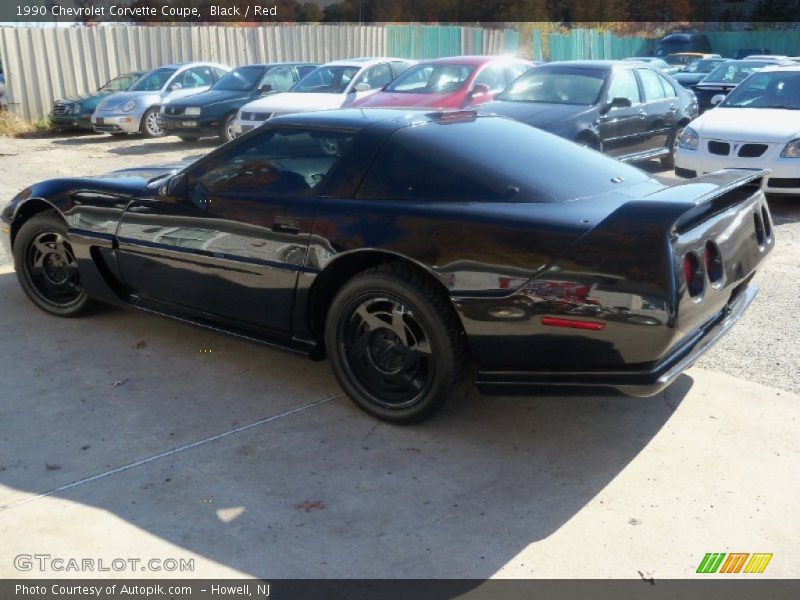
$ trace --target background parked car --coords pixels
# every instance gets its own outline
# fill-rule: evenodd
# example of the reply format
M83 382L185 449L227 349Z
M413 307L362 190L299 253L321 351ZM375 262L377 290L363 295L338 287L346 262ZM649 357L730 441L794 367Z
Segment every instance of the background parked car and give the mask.
M356 58L345 60L334 61L320 66L300 80L290 91L255 100L245 105L239 112L233 126L236 136L255 128L271 117L291 113L340 108L376 92L392 81L400 74L413 65L415 61L396 58Z
M255 64L239 67L227 73L207 91L162 103L160 113L160 122L166 133L176 135L185 141L198 139L200 137L219 136L223 142L233 139L233 122L239 109L248 102L266 95L287 91L304 76L315 69L317 65L313 63L271 63L269 64Z
M671 75L680 71L680 67L678 66L671 65L661 58L653 57L631 57L623 60L639 62L644 62L655 68L657 68L663 72Z
M60 132L73 129L92 130L91 117L102 99L114 93L128 90L145 72L139 71L135 71L115 77L93 93L82 94L55 101L53 105L49 118L52 127Z
M204 62L187 63L166 65L150 71L133 84L128 91L111 95L100 102L91 119L94 131L118 135L141 133L149 137L160 137L164 133L158 118L158 112L162 103L181 97L205 91L231 69L226 65Z
M492 102L483 107L482 111L504 115L556 134L623 160L631 161L660 157L667 168L671 168L674 143L684 125L697 115L697 106L692 92L686 90L669 77L646 64L626 61L570 61L545 64L529 71L516 80Z
M421 62L407 70L380 91L352 103L351 107L411 107L456 108L479 105L491 100L511 82L534 65L528 61L508 57L486 56L458 56Z
M743 48L735 50L732 54L731 58L736 60L740 60L752 55L758 55L771 54L771 51L767 48Z
M665 61L672 66L678 69L677 73L682 71L691 63L697 60L704 59L712 59L716 58L721 59L720 54L692 53L686 52L688 53L679 53L671 54L665 57Z
M654 52L654 56L660 57L664 57L670 54L688 52L710 53L712 51L710 42L705 34L685 32L676 32L665 36L657 42Z
M781 63L781 61L768 60L752 61L748 60L736 61L731 60L723 63L716 67L692 88L698 100L699 112L702 113L716 105L721 97L728 94L732 90L742 81L755 72L760 70L767 66Z
M763 189L769 193L800 194L800 65L766 67L747 78L715 108L692 121L681 136L676 154L676 174L685 177L692 177L725 168L771 169Z
M708 58L695 60L688 64L684 69L673 76L675 80L684 87L689 88L703 79L718 65L726 61L726 59L720 58Z

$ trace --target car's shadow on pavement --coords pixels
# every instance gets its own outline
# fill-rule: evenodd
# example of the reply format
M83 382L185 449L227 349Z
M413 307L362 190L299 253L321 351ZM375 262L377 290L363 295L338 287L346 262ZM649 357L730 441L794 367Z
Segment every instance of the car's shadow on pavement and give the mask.
M106 309L86 318L63 320L45 315L29 304L11 273L0 276L3 399L0 403L0 507L0 531L4 520L61 520L64 516L33 511L35 503L17 504L24 499L273 416L272 421L58 492L59 499L102 509L167 542L247 574L266 577L451 577L488 578L528 546L553 534L610 483L653 439L693 385L687 376L651 400L616 396L488 398L476 394L427 423L409 427L391 426L366 417L341 396L327 365L186 325L131 311ZM5 555L29 550L29 542L7 540ZM98 556L94 548L80 547L81 555ZM320 400L325 402L291 414L286 413Z

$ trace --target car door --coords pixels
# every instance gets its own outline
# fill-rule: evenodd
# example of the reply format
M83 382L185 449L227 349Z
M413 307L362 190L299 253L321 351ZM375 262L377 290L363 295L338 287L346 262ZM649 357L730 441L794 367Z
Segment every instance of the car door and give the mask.
M163 102L167 102L176 99L205 91L211 87L215 81L215 76L212 67L208 66L197 66L176 73L168 83L165 89L165 96Z
M210 315L232 322L254 325L276 334L290 335L290 319L298 273L303 267L314 216L313 202L321 195L328 173L351 140L348 133L266 125L259 135L247 137L178 175L180 183L166 187L170 192L156 198L134 200L125 211L117 231L118 263L122 278L144 304L169 305L172 311Z
M641 93L637 79L631 68L612 71L605 96L605 101L600 103L601 113L597 121L597 126L599 131L604 152L615 157L624 157L636 153L643 142L645 134L645 111L642 105ZM630 106L609 107L611 102L616 98L621 98L630 101Z
M653 152L665 148L668 143L668 137L675 126L678 109L678 101L675 92L670 83L655 71L647 68L636 68L637 73L640 79L642 90L644 95L645 125L646 134L639 149L640 152ZM665 83L669 90L665 89Z

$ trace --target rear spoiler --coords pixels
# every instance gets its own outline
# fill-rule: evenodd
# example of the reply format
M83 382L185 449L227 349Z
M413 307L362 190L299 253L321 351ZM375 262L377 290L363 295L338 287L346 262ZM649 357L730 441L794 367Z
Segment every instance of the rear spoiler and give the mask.
M690 205L675 222L676 233L684 232L700 221L749 199L761 191L763 178L771 172L767 169L758 170L752 169L725 169L680 183L645 197L650 200L681 203Z

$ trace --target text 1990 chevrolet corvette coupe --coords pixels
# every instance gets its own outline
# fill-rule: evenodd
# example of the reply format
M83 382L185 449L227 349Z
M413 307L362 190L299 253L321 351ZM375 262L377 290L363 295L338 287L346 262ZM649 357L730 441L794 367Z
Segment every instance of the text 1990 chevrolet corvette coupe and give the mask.
M352 400L371 415L393 422L419 421L476 382L486 391L556 385L616 388L634 395L649 395L666 386L733 325L756 294L749 280L774 243L770 215L760 187L762 171L721 171L670 188L640 170L519 122L472 112L430 113L373 109L329 111L279 117L184 168L132 169L101 177L46 180L20 192L2 213L3 240L11 246L21 286L36 305L53 315L72 316L83 313L93 299L132 306L317 356L327 352L337 379Z

